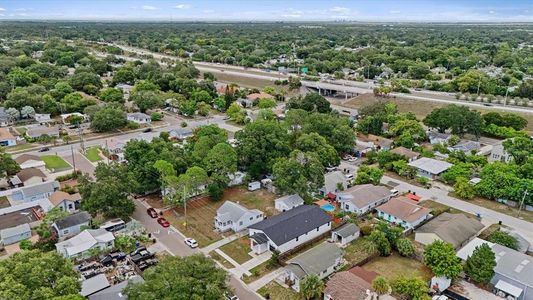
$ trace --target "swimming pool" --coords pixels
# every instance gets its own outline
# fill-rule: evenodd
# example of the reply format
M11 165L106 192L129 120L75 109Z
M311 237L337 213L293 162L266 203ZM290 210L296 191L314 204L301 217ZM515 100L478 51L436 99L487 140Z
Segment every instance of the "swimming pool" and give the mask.
M335 206L334 206L331 204L324 204L326 205L322 205L321 208L326 211L331 212L335 210Z

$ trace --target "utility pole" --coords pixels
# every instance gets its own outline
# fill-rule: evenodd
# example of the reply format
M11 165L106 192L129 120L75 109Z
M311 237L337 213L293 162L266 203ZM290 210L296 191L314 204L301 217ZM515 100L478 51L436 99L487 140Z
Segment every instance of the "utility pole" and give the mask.
M78 129L80 140L80 146L83 154L84 152L85 154L85 149L83 137L83 132L82 128L78 125Z
M184 211L185 220L184 222L184 226L187 230L187 207L186 202L187 204L186 195L186 189L184 185L183 190L183 195Z
M76 166L73 147L71 144L71 153L73 165L74 173L76 173Z
M528 190L526 189L523 196L521 201L520 201L518 213L517 212L517 217L519 217L521 212L522 207L524 203L525 199L528 194Z
M505 96L504 99L504 106L506 106L508 93L509 91L509 85L506 90Z

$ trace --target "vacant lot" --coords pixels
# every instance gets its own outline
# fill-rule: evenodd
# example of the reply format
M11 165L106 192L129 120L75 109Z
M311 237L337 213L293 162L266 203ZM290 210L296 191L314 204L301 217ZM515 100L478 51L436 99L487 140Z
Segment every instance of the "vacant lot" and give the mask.
M86 150L85 156L89 161L93 162L97 162L102 160L102 158L99 153L100 153L100 149L97 147L93 147Z
M267 299L278 300L299 300L303 299L297 292L290 288L286 288L274 281L272 281L265 286L258 290L258 293L262 296Z
M57 172L67 170L71 168L70 164L68 164L65 160L60 157L56 155L43 155L45 156L41 156L41 158L45 163L47 169L53 172Z
M415 259L403 257L396 253L394 253L387 257L378 257L363 265L363 268L369 270L374 271L389 280L392 280L400 276L411 277L418 277L428 281L432 276L431 271L423 264Z
M353 98L339 105L357 109L381 101L389 101L397 104L399 112L412 112L416 115L418 119L422 119L434 109L449 105L447 103L419 100L411 100L403 98L383 98L374 96L373 93L363 94ZM513 112L527 119L529 123L525 130L533 131L533 114ZM493 111L500 111L496 108L492 109L488 108L482 108L474 107L473 109L480 111L481 113L485 113Z
M344 257L348 264L351 266L358 264L370 257L377 254L377 251L372 251L369 245L370 241L368 241L365 237L361 237L354 241L349 244L344 250L345 252Z
M238 263L242 264L253 258L247 253L251 252L250 243L250 239L247 237L242 237L235 240L227 244L226 244L219 248L221 250L229 256Z
M450 207L432 200L424 200L419 203L421 207L422 206L425 207L431 210L431 213L435 216L436 216L444 212L448 212L454 214L459 214L461 213L466 215L467 216L472 217L473 215L458 209Z
M185 226L184 208L178 208L165 212L165 217L185 235L196 238L201 248L222 238L223 235L214 230L214 219L217 209L227 200L237 202L250 209L258 209L264 212L267 216L271 216L277 212L274 207L274 199L277 197L263 189L252 192L247 191L245 187L234 187L226 190L223 196L222 200L215 202L206 197L196 200L189 200L187 207L187 226ZM228 232L229 235L234 232Z

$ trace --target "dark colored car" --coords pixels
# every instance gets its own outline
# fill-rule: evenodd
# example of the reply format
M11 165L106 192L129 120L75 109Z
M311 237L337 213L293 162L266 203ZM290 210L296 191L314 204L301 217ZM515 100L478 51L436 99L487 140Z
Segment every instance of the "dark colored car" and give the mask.
M48 147L43 147L39 149L38 152L45 152L50 150L50 148Z
M157 221L162 227L166 228L170 226L170 224L165 218L161 217L157 219Z
M147 128L142 131L145 133L147 133L152 131L152 128Z
M153 218L157 218L158 216L158 214L155 209L151 207L152 208L148 208L147 211L148 215Z

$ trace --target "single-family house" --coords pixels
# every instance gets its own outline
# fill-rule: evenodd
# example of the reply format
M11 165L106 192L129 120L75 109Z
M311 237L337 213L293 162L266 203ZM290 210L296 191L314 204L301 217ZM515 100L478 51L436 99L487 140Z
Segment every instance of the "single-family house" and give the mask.
M21 169L34 168L44 169L45 168L45 164L44 162L39 156L27 154L23 154L15 158L15 163L16 161L19 165Z
M193 132L192 128L188 127L183 127L185 128L179 128L173 129L169 131L169 138L172 139L180 140L182 141L187 139L188 138L193 136Z
M468 155L471 155L477 153L481 147L479 142L473 141L467 140L469 141L464 141L457 144L448 148L449 151L460 151Z
M37 125L39 126L36 126L28 127L26 134L28 136L35 139L45 135L52 137L59 137L59 127L57 126L50 126L52 127Z
M52 227L56 232L59 238L75 235L81 232L82 227L89 226L92 218L90 214L84 211L75 213L65 217L65 218L58 220L52 224Z
M144 279L138 275L134 275L126 280L97 292L92 294L88 296L89 300L126 300L127 296L124 291L128 284L136 284L143 283Z
M120 83L115 86L116 89L119 89L123 91L123 93L128 94L132 91L134 87L132 85L124 83Z
M513 159L511 155L505 150L503 144L499 143L495 145L494 144L491 151L488 157L488 161L491 162L500 161L508 163Z
M12 134L8 128L0 128L0 146L15 146L17 142L16 141L16 137Z
M127 116L127 120L138 124L150 124L151 122L151 117L148 115L143 113L137 112L135 113L128 113Z
M413 167L417 170L417 174L420 176L426 177L430 179L435 179L441 174L447 170L453 165L447 162L434 159L425 157L419 159L409 163L409 165Z
M496 258L496 266L494 269L495 274L489 282L494 286L493 291L498 295L504 298L510 297L517 300L533 300L533 275L533 258L530 256L515 250L477 238L475 238L457 252L458 257L465 260L470 256L476 248L483 244L487 244L495 254Z
M104 229L88 229L83 231L77 235L69 239L62 242L56 243L56 249L59 254L67 258L75 257L79 257L84 255L92 249L98 249L102 250L114 248L114 237L112 233Z
M331 231L331 241L334 242L338 243L339 245L343 247L360 236L360 230L358 226L356 224L352 223L347 223Z
M247 95L247 99L252 101L255 102L256 102L261 99L274 99L274 97L267 93L261 92L259 93L254 93Z
M390 150L392 145L394 141L390 139L375 135L371 134L367 134L369 135L358 135L356 141L356 145L369 148L376 150Z
M105 146L108 152L109 158L111 160L115 161L119 161L119 162L124 160L124 150L126 146L127 142L117 138L113 137L105 140Z
M440 240L452 244L456 250L462 247L478 234L478 232L484 228L484 225L476 219L467 217L463 214L453 214L444 212L418 228L415 233L415 241L427 246L436 240Z
M249 234L251 242L251 249L257 254L261 254L268 250L278 251L280 253L284 253L328 232L331 228L331 217L319 207L314 205L302 205L264 220L249 227Z
M80 293L83 297L87 297L105 289L109 288L111 286L105 274L103 273L102 273L84 280L81 283L81 289Z
M390 152L404 157L408 159L408 162L411 162L417 159L420 155L420 153L416 152L402 146L390 150Z
M55 191L59 190L60 186L59 182L55 181L50 182L46 182L33 185L21 188L13 192L11 196L13 200L18 201L31 201L50 197Z
M430 131L432 132L428 132L428 136L430 143L430 144L434 145L435 144L447 144L451 136L451 134L435 132Z
M364 184L362 185L356 185L339 194L338 192L336 200L339 202L339 207L345 211L355 213L358 215L363 215L380 205L388 201L391 196L391 191L387 188L383 186L377 186L370 184Z
M61 191L55 191L49 198L50 202L54 205L54 207L59 209L70 213L74 212L80 208L81 202L81 196L79 193L71 194Z
M348 180L346 176L340 171L335 171L324 174L324 186L318 190L320 196L325 196L330 193L335 194L342 191L346 190L348 186Z
M36 168L25 168L27 169L23 169L17 173L15 177L11 179L12 184L16 186L22 185L24 186L28 186L41 183L45 181L47 177L40 169Z
M287 195L279 198L275 200L275 209L281 212L284 212L304 204L304 199L297 194L292 194L294 195Z
M12 123L13 125L13 118L7 113L6 112L4 107L0 107L0 127L6 127L11 125Z
M330 243L323 243L303 253L288 261L284 269L285 282L289 282L293 289L299 292L300 281L310 275L316 275L321 279L322 279L328 276L338 269L343 264L343 251L337 245Z
M338 300L351 299L356 300L377 299L376 293L372 291L372 281L367 281L352 270L357 268L363 272L376 273L367 271L359 267L356 267L349 270L336 273L327 281L324 291L324 300ZM377 277L377 273L374 277Z
M230 201L226 201L217 211L214 221L215 227L218 231L223 232L230 230L237 232L247 228L251 225L255 224L263 220L265 216L263 212L259 210L255 209L248 209L241 205L237 203Z
M41 125L45 125L51 122L52 122L52 120L50 116L50 114L39 114L35 113L33 117L37 123L38 123Z
M400 226L407 229L414 229L423 222L431 218L430 209L417 205L414 201L402 196L392 198L387 202L377 207L378 217L386 221Z
M27 223L26 223L13 227L0 230L0 243L3 245L8 245L16 243L23 240L28 239L32 236L30 225Z

